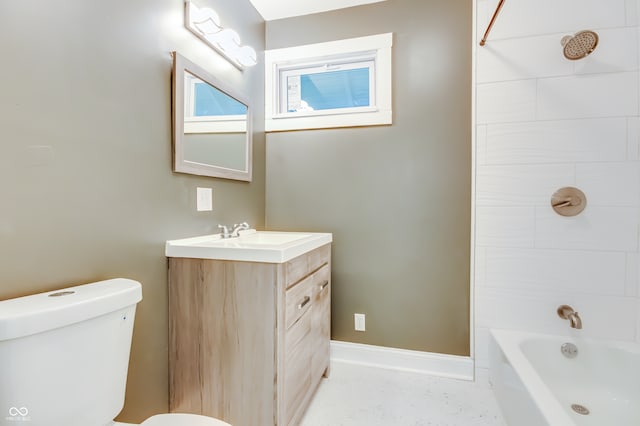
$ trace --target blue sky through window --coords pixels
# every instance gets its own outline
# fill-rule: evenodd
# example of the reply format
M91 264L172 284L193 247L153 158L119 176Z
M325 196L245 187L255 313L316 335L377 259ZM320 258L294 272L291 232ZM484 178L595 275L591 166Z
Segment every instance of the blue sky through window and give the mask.
M329 71L325 72L300 75L300 99L308 104L309 109L320 110L360 107L365 107L370 106L370 95L369 68L358 68L356 69Z

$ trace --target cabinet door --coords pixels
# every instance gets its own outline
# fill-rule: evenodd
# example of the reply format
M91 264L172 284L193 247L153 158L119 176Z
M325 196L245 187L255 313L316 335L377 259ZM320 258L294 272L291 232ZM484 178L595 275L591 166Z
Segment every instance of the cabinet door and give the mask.
M276 304L276 266L266 263L238 262L203 259L181 259L171 258L169 273L169 325L170 347L169 353L170 411L202 414L221 419L236 426L273 426L275 416L274 395L274 379L276 375L276 316L274 312Z
M314 274L314 289L312 335L312 383L317 383L323 375L327 376L329 371L331 320L331 300L330 267L326 265Z
M286 364L284 378L284 391L285 425L296 425L300 420L306 407L305 403L308 395L311 389L312 378L311 371L311 348L308 343L311 335L312 317L313 307L310 307L287 332L285 336L285 354Z

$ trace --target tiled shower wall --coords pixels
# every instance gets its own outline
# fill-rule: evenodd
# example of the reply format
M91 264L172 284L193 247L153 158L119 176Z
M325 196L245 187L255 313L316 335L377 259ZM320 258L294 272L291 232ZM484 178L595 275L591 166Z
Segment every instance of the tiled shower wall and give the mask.
M557 318L556 309L560 304L569 304L579 311L584 323L581 335L628 340L640 340L639 230L640 226L640 199L639 38L640 8L637 0L507 0L485 47L476 46L476 192L475 285L476 367L487 367L487 341L489 328L510 328L558 334L570 334L568 322ZM579 62L564 59L560 42L563 36L585 29L596 30L601 41L593 54ZM587 196L587 209L576 217L561 217L550 208L550 199L555 190L565 186L577 186ZM499 0L477 0L477 36L479 41Z

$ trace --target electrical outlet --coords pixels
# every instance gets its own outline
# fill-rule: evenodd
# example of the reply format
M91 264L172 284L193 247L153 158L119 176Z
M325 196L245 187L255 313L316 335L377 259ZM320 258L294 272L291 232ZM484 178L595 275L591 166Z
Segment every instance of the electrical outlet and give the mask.
M205 188L197 187L197 211L211 211L213 210L212 206L213 202L213 192L212 188Z
M366 329L365 324L365 314L361 314L355 313L354 315L355 331L363 331L363 333Z

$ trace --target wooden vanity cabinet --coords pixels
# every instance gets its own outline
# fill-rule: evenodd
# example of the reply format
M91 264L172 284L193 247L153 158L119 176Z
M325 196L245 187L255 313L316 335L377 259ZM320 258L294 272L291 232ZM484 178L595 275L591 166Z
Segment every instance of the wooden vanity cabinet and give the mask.
M329 374L330 311L330 243L283 263L264 263L185 258L169 258L169 353L170 411L203 414L224 420L234 426L286 426L299 424L323 375Z

